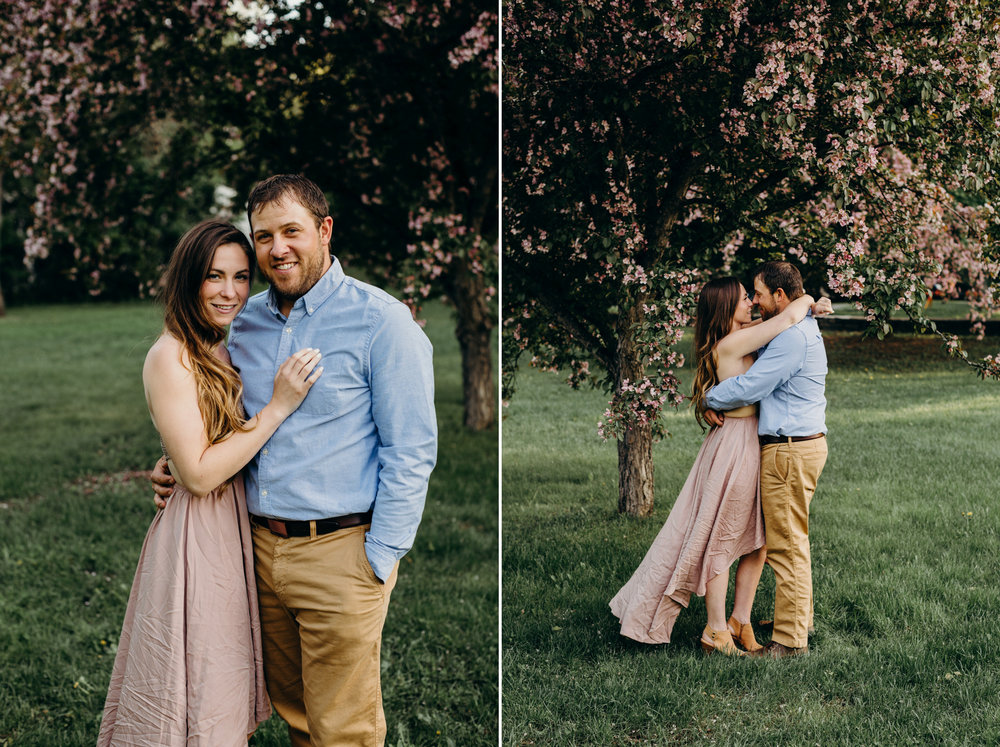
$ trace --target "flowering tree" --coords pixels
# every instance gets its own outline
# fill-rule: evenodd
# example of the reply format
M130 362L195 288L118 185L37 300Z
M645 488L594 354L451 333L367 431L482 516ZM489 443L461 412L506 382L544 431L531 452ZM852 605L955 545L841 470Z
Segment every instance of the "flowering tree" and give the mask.
M411 305L433 293L444 295L456 308L458 338L462 348L467 426L482 429L495 423L495 399L489 339L496 322L495 291L497 268L497 16L491 3L444 0L399 5L346 0L246 2L210 0L179 4L171 0L91 0L84 4L39 0L16 0L0 19L0 153L13 178L4 185L33 196L24 247L28 262L47 269L49 284L61 282L57 294L134 295L138 289L151 290L166 252L185 226L211 209L212 178L229 180L244 196L251 183L273 172L304 172L332 194L338 254L364 262L399 284Z
M178 174L192 175L207 169L190 143L212 131L200 122L196 133L170 114L184 110L202 51L221 44L231 27L226 15L227 0L204 0L188 5L165 0L96 0L86 3L64 3L53 0L20 0L6 4L0 18L0 162L5 172L4 189L17 197L16 211L30 214L23 246L27 263L48 271L49 294L72 298L79 294L134 297L159 271L164 236L172 243L176 220L190 220L189 196L194 179L176 180Z
M241 133L243 154L228 172L242 189L270 171L301 170L333 194L334 244L340 257L363 264L395 283L414 310L431 294L444 296L455 310L457 336L462 354L466 426L475 429L491 427L496 419L490 336L496 324L496 282L498 255L498 162L496 140L498 124L497 17L494 4L483 0L456 3L449 0L375 4L345 0L328 0L280 10L281 3L272 4L276 17L260 18L254 31L259 40L240 53L248 55L244 63L227 67L247 71L240 98L252 113Z
M877 334L889 333L889 312L897 306L921 321L927 280L959 271L974 275L984 311L992 307L994 212L998 184L994 174L1000 155L995 88L1000 60L1000 25L995 1L898 3L870 0L794 2L678 0L668 3L589 0L573 5L542 0L525 0L505 6L504 396L512 394L517 363L526 350L542 368L570 368L570 383L602 383L612 396L600 428L619 445L619 510L645 515L653 508L651 441L664 430L658 417L664 405L681 401L673 371L681 362L672 347L680 337L694 290L705 274L759 257L788 257L825 270L827 286L865 309ZM1000 375L996 358L970 362L984 375ZM945 339L953 354L966 357L956 338Z

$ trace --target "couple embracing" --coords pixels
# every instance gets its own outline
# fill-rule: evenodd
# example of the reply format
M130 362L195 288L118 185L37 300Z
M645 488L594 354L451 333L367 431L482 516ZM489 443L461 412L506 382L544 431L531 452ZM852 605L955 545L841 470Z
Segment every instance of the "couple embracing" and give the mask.
M707 620L700 643L707 652L780 658L805 653L813 624L812 576L808 528L809 506L827 457L824 391L828 360L815 316L833 311L827 299L814 300L803 292L801 274L788 262L766 262L755 271L752 300L735 277L707 282L699 298L695 323L695 373L693 399L697 421L712 426L668 518L635 573L609 604L621 623L621 634L644 643L669 643L673 624L692 593L705 597ZM749 618L765 559L775 575L775 604L772 640L763 648L757 641ZM725 609L730 565L737 560L733 612L726 620ZM759 307L761 320L751 320L752 306Z
M228 222L204 221L187 232L175 249L164 278L165 326L145 359L143 379L147 403L166 457L152 474L161 507L147 532L129 599L97 744L102 745L243 747L273 706L288 724L291 745L382 745L386 731L380 688L381 633L400 558L411 548L437 453L431 345L406 306L379 289L348 277L330 250L332 218L320 187L300 175L277 175L254 186L247 207L253 243ZM255 263L270 283L268 291L248 298Z

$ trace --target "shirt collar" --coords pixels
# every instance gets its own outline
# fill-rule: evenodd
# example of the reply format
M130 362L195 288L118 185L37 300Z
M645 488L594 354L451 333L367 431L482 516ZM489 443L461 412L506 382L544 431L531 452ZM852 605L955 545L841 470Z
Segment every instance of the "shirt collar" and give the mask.
M307 314L312 315L339 287L345 278L345 274L338 259L333 255L331 266L309 291L297 300L293 306L293 309L300 304L304 305ZM267 307L275 316L282 317L272 286L267 295Z

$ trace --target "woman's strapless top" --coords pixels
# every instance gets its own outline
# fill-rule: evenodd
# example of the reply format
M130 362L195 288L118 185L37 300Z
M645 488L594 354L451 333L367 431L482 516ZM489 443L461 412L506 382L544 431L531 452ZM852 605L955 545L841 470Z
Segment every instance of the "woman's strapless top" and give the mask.
M757 414L757 404L751 404L728 411L723 412L726 418L744 418L754 416Z

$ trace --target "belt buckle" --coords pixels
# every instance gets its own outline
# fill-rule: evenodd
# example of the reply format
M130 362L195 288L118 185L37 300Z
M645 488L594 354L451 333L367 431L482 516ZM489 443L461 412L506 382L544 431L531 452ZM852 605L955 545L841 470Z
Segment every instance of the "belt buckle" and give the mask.
M267 528L273 533L284 538L288 538L287 528L285 522L267 517Z

